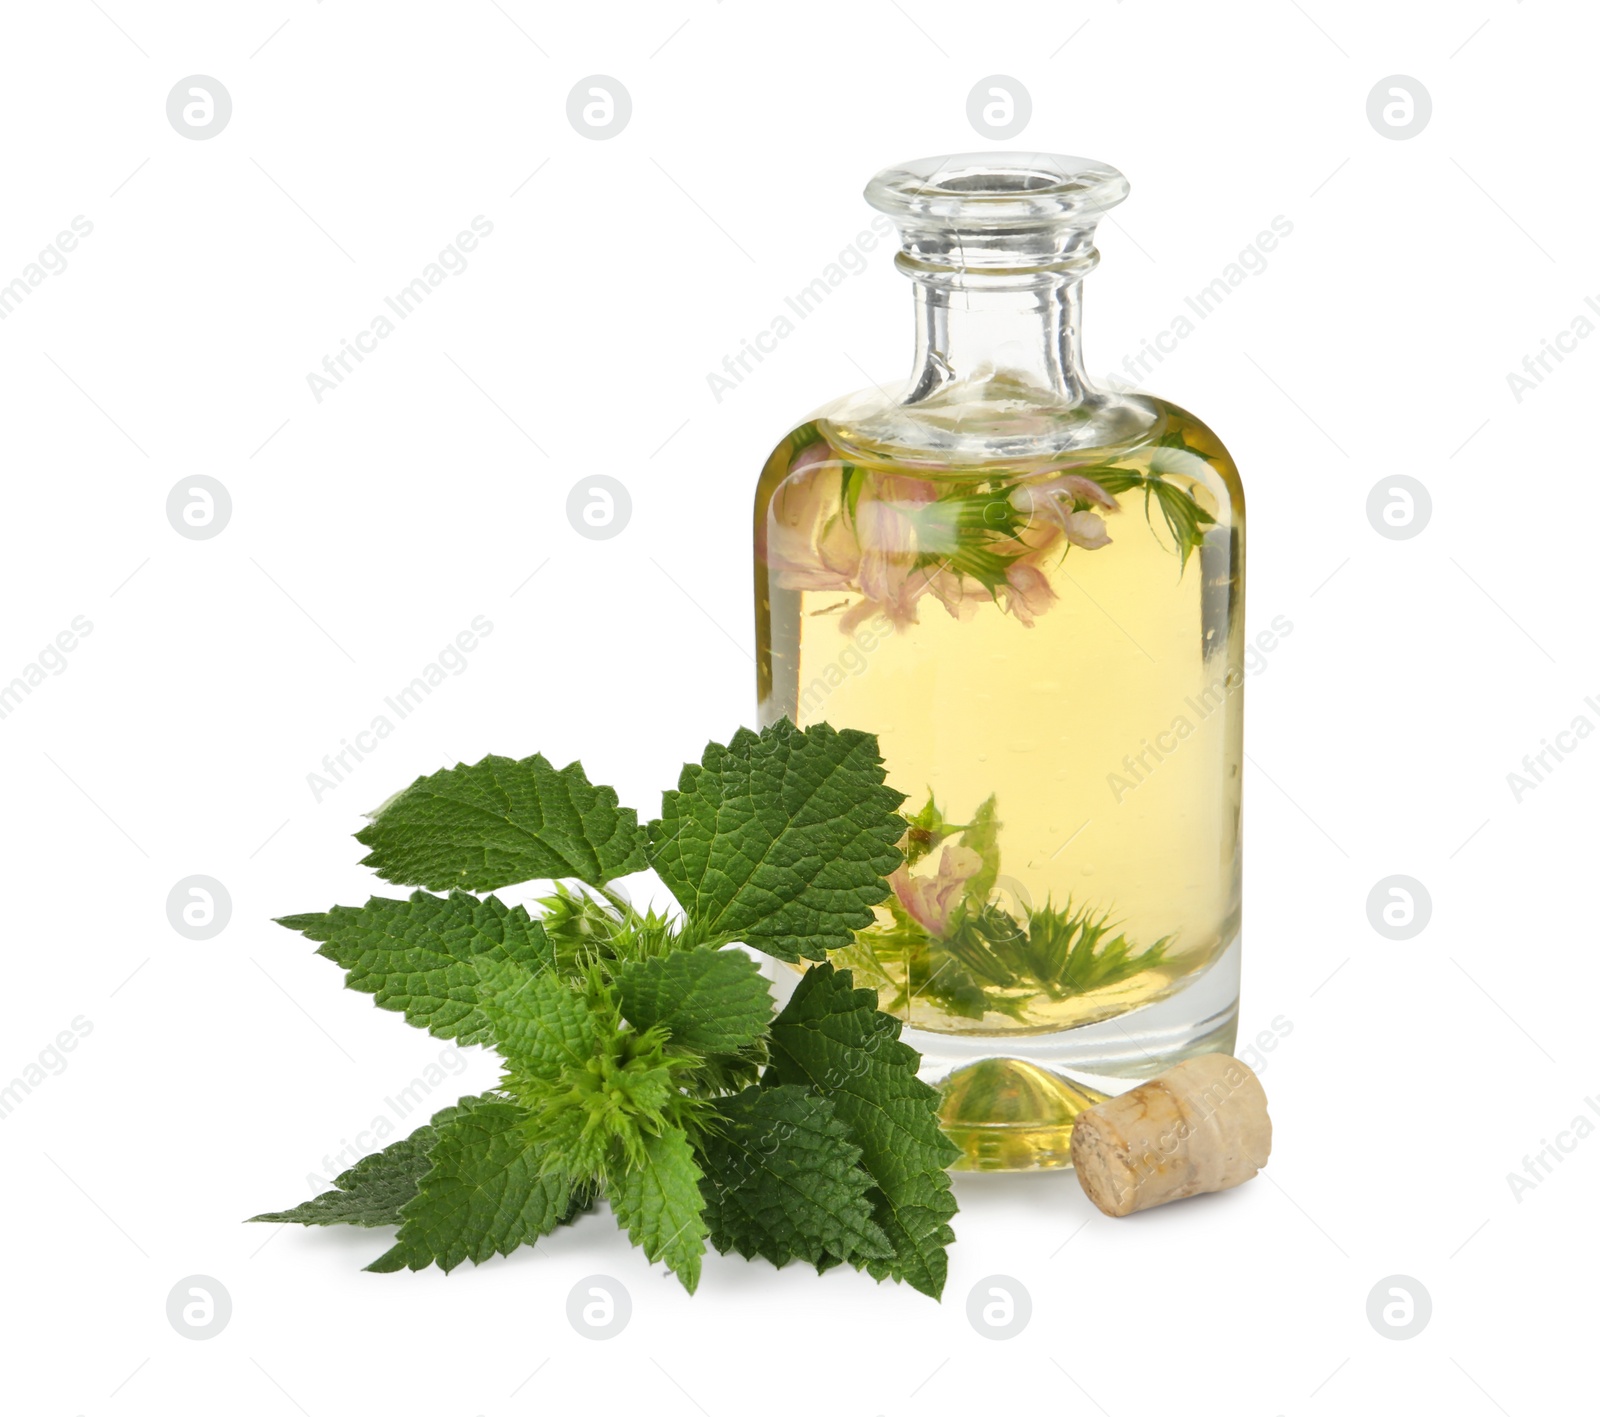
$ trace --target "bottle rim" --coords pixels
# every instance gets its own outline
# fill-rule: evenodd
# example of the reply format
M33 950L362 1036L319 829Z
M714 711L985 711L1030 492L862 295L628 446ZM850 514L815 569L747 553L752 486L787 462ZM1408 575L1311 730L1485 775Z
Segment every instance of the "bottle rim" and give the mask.
M901 228L936 226L991 232L1047 224L1092 228L1102 215L1129 195L1129 182L1120 171L1100 161L1061 154L1017 152L978 152L917 159L879 170L863 192L868 203L891 217Z

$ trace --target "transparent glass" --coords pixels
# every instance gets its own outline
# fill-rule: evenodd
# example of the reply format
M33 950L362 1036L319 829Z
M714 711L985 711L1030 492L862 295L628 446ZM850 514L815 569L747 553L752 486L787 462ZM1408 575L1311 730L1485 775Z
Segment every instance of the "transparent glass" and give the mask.
M1082 1107L1197 1052L1233 1048L1238 996L1242 729L1244 504L1236 469L1218 438L1188 412L1154 397L1097 390L1084 376L1079 341L1080 279L1095 266L1094 223L1128 188L1116 170L1081 159L1039 154L977 154L913 163L879 173L866 195L900 227L899 268L914 280L917 346L909 381L897 391L867 390L830 403L780 440L761 473L754 514L760 718L866 729L878 734L891 783L907 794L905 860L873 927L835 958L904 1022L928 1080L942 1087L944 1123L971 1169L1066 1166L1072 1120Z

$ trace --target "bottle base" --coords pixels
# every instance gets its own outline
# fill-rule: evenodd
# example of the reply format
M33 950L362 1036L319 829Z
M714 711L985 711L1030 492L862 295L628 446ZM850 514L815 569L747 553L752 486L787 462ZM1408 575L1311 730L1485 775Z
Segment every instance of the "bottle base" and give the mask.
M1013 1171L1070 1167L1070 1137L1078 1113L1201 1052L1232 1052L1236 1041L1241 945L1237 935L1217 959L1178 992L1154 1004L1084 1027L1043 1035L953 1035L906 1027L901 1038L923 1055L919 1076L940 1090L942 1127L962 1152L954 1170Z

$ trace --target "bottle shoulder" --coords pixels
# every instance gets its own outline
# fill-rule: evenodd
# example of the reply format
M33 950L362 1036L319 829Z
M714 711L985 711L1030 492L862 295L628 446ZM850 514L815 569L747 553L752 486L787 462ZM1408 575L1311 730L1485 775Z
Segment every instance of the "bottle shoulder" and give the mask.
M984 379L953 384L926 398L902 399L877 388L858 391L830 402L813 415L835 446L853 451L866 460L917 466L1019 466L1077 456L1092 450L1136 445L1157 427L1163 416L1158 400L1091 389L1084 398L1067 401L1031 383L1001 373Z
M1012 426L987 439L987 456L935 446L921 436L897 442L864 437L859 411L869 397L883 403L882 392L869 391L827 403L780 438L763 466L757 496L758 510L788 475L825 461L844 464L872 474L928 479L935 487L978 482L1021 484L1069 475L1097 478L1123 492L1131 474L1188 485L1224 520L1242 520L1245 496L1235 460L1214 429L1186 409L1160 397L1143 394L1109 395L1080 417L1062 418L1063 410L1051 410L1047 421L1029 413L998 420ZM1069 424L1073 437L1062 436Z
M1229 514L1229 520L1242 525L1245 504L1244 489L1237 465L1230 451L1211 427L1186 409L1162 399L1152 397L1148 401L1162 411L1160 430L1153 437L1155 466L1174 466L1175 471L1193 476ZM1160 454L1162 447L1173 449L1174 453ZM1199 455L1192 461L1185 456L1185 452Z
M760 583L798 592L829 592L863 596L860 606L885 604L911 624L918 595L931 594L958 618L984 599L1018 604L1031 615L1030 597L1070 549L1118 559L1130 550L1150 569L1145 539L1175 561L1180 581L1189 567L1243 564L1244 501L1237 469L1215 432L1176 404L1140 396L1149 421L1138 436L1121 442L1028 458L980 462L928 458L925 451L851 445L825 413L797 426L774 448L763 469L755 501L755 549ZM1124 537L1123 550L1101 552Z

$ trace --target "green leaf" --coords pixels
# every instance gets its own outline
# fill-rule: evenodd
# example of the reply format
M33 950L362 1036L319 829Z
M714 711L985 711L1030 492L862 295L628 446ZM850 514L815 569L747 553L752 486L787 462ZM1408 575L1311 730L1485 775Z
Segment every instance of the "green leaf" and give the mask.
M936 559L954 553L962 543L962 507L959 501L952 499L918 504L899 504L899 513L912 531L918 553Z
M962 834L960 844L978 853L983 863L981 869L966 884L966 895L970 901L980 904L986 901L998 878L1000 866L999 833L1002 824L997 820L996 795L992 795L980 805Z
M726 746L709 745L700 764L685 765L677 790L665 793L662 819L650 825L650 862L707 939L741 940L785 960L822 959L828 950L850 945L854 931L872 923L872 907L890 894L885 878L902 859L895 845L906 826L896 811L904 796L887 785L874 736L819 724L802 732L785 718L758 734L742 728Z
M948 837L966 829L962 825L947 823L938 807L930 788L925 805L916 813L905 817L906 826L904 856L906 866L913 866L935 849Z
M1017 982L1015 972L1004 956L1014 951L1022 936L1016 921L1003 909L989 904L966 913L946 938L938 942L938 947L953 956L973 974L990 984L1006 989Z
M645 1160L608 1184L607 1194L616 1217L635 1245L642 1246L649 1262L665 1261L692 1295L698 1284L707 1229L703 1213L705 1202L700 1190L701 1174L685 1131L672 1125L645 1140Z
M1118 496L1134 487L1141 485L1145 479L1142 473L1134 469L1106 466L1067 469L1075 474L1089 478L1113 496Z
M481 1102L498 1100L493 1093L465 1099L443 1110L406 1137L363 1159L334 1179L335 1189L322 1193L290 1210L253 1215L249 1221L311 1225L351 1224L362 1226L399 1225L402 1207L416 1195L420 1181L429 1168L428 1155L438 1136L437 1127Z
M706 1053L731 1054L760 1042L772 1017L772 997L755 961L740 951L702 948L624 963L616 975L623 1017L640 1032L659 1027L667 1030L673 1044Z
M504 960L538 971L553 962L553 953L542 928L521 906L508 907L493 897L482 900L458 891L441 898L418 890L407 900L372 897L363 908L337 906L327 912L282 917L276 922L322 944L317 953L346 969L348 988L374 995L378 1007L403 1012L409 1022L441 1038L452 1038L463 1044L493 1043L492 1031L477 1004L482 967Z
M612 788L591 785L578 762L557 771L543 756L517 760L496 756L421 777L380 807L356 839L371 850L361 864L372 866L382 878L401 884L486 891L533 879L573 878L594 886L645 867L645 836L632 809L621 808Z
M873 991L854 989L851 974L824 963L806 972L789 1003L771 1025L769 1045L773 1061L763 1082L808 1085L830 1100L862 1154L861 1163L876 1181L874 1218L894 1245L894 1259L869 1259L867 1269L876 1277L892 1276L935 1298L942 1292L947 1273L946 1246L955 1238L948 1222L957 1209L945 1169L960 1153L938 1128L938 1093L916 1077L920 1056L899 1040L900 1021L878 1011Z
M1000 484L992 490L958 494L930 505L953 507L955 525L963 536L1011 538L1017 536L1027 525L1029 517L1010 503L1010 485Z
M1023 951L1029 971L1036 980L1048 984L1058 982L1065 969L1075 939L1080 939L1090 923L1087 911L1073 916L1070 901L1066 910L1057 910L1047 901L1041 908L1027 912L1027 938Z
M544 1166L575 1176L616 1175L645 1161L649 1141L667 1127L693 1125L707 1106L703 1098L682 1089L677 1076L697 1070L698 1056L667 1053L665 1033L624 1028L617 991L595 969L579 981L548 973L531 977L511 966L499 966L486 986L485 1007L495 1027L499 1049L509 1064L502 1083L527 1110L544 1154Z
M841 501L853 523L857 515L860 494L869 474L859 467L841 458Z
M1007 570L1017 558L1001 554L984 545L969 542L963 544L947 557L930 558L925 564L933 564L972 578L991 593L1007 584Z
M822 436L821 431L816 422L812 421L799 426L788 435L787 442L791 453L797 453L806 447L821 440Z
M564 882L557 882L549 895L541 896L534 902L539 920L552 944L558 968L574 973L580 961L608 956L619 939L629 933L631 923L608 901L581 888L575 889Z
M1215 518L1195 501L1191 494L1174 484L1153 478L1147 486L1154 492L1165 522L1180 556L1180 568L1185 567L1190 554L1203 543L1205 534L1202 527L1214 523Z
M1213 455L1188 443L1181 428L1170 428L1158 438L1157 446L1161 448L1175 448L1211 463L1215 461Z
M505 1254L548 1233L571 1214L574 1187L566 1176L541 1173L539 1154L527 1135L528 1114L518 1105L505 1101L480 1102L441 1124L416 1195L403 1207L401 1227L393 1247L366 1268L377 1272L426 1268L431 1262L447 1272L467 1259L479 1264L497 1254Z
M1061 972L1060 984L1063 989L1084 993L1116 983L1158 966L1164 959L1171 937L1163 937L1142 952L1135 953L1124 935L1120 935L1102 948L1097 942L1106 929L1104 924L1087 927Z
M859 1164L861 1153L827 1099L801 1086L751 1087L716 1104L716 1119L700 1146L707 1223L712 1241L721 1254L733 1250L748 1259L759 1255L780 1267L795 1257L818 1266L892 1259L893 1245L872 1218L872 1178Z
M550 971L536 974L504 964L485 971L481 979L482 1010L492 1029L496 1047L508 1063L532 1076L554 1082L566 1068L582 1071L601 1049L607 1021L593 1009L574 981Z

